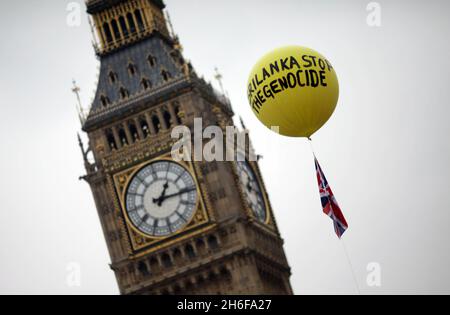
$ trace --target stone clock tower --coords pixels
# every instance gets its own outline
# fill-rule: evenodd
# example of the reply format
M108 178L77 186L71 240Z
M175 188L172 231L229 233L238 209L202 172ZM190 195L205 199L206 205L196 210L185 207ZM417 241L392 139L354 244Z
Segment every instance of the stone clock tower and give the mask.
M87 174L83 177L91 187L111 259L110 268L114 271L121 294L291 294L290 271L270 203L256 162L175 162L171 156L172 146L177 139L171 139L171 129L183 125L193 129L194 119L201 118L204 126L215 125L224 129L233 125L233 114L229 101L196 74L191 64L184 59L178 39L169 28L163 10L165 6L161 0L87 0L87 9L96 32L96 52L101 64L98 88L89 113L83 121L83 129L89 137L89 148L83 152ZM248 149L241 148L242 152L248 154Z

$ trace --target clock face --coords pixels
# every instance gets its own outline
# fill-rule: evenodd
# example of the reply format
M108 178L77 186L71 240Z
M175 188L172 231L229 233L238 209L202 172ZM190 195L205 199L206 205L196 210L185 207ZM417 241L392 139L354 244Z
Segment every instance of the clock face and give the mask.
M265 202L260 185L258 181L255 173L250 165L247 161L237 161L237 167L240 179L241 185L248 203L255 217L262 223L266 223L267 219L267 211Z
M191 220L197 207L199 196L197 188L194 180L190 173L182 166L176 163L168 161L159 161L150 164L141 169L133 178L130 183L126 192L126 211L131 222L138 230L147 235L153 237L164 237L169 236L183 229Z

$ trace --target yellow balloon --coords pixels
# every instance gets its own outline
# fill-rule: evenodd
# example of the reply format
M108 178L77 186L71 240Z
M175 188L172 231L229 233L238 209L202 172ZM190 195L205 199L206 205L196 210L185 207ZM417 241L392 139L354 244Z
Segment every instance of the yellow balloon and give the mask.
M288 46L276 50L266 55L256 64L251 73L248 84L248 95L250 106L257 117L264 125L273 130L278 127L280 134L292 137L310 137L327 122L335 110L339 96L339 85L336 73L330 62L319 53L309 48L298 46Z

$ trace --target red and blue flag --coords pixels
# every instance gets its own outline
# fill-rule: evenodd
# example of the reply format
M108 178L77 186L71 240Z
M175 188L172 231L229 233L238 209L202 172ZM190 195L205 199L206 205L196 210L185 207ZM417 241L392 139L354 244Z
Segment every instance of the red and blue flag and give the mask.
M315 158L315 163L318 182L323 212L333 220L335 232L340 239L348 228L348 224L335 198L333 193L323 172L317 158Z

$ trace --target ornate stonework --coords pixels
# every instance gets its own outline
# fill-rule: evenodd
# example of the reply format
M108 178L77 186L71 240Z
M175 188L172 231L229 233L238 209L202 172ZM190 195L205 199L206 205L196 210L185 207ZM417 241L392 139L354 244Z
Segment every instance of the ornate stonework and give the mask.
M186 173L180 173L177 179L170 177L171 149L175 141L171 136L172 127L183 125L193 129L194 118L202 118L204 127L217 124L223 129L233 125L233 112L228 100L196 75L192 65L183 58L178 39L168 30L163 12L164 2L153 0L92 0L86 2L100 40L97 53L102 64L97 94L83 128L89 139L89 151L83 151L87 174L83 177L91 187L111 259L111 269L115 272L121 294L292 294L290 283L290 269L286 259L281 238L257 162L244 162L245 172L234 162L183 162L179 164ZM143 191L130 197L127 189L140 170L159 161L170 161L166 170L153 173L139 181ZM130 210L145 214L141 224L155 223L155 229L167 225L171 233L157 237L144 232L130 220ZM189 202L188 195L178 181L184 175L193 178L191 190L197 201L189 218L180 213L181 205ZM187 221L183 227L172 230L170 225L178 218ZM163 220L153 214L154 209L166 216ZM87 161L86 152L92 152L94 162ZM130 209L128 198L136 203L136 209ZM241 149L248 154L249 147Z

